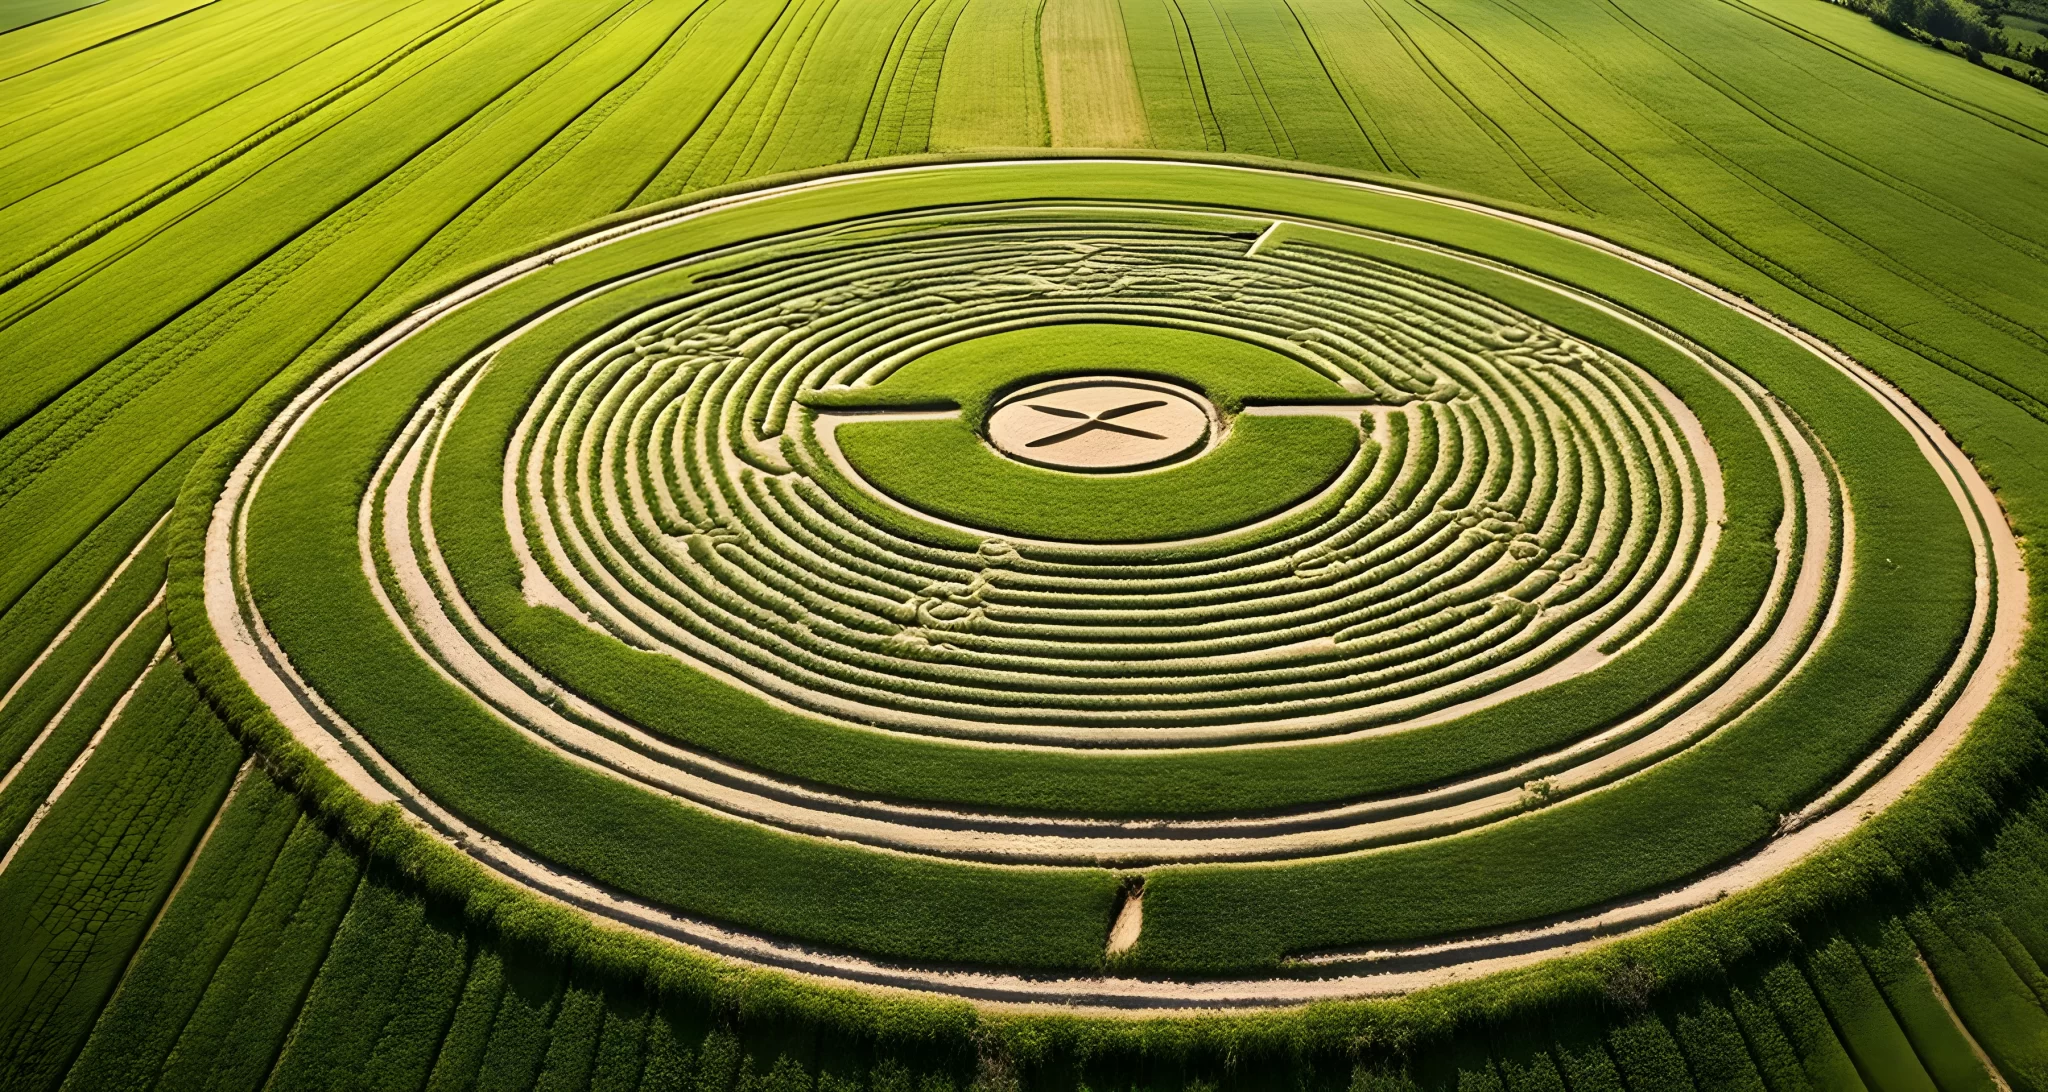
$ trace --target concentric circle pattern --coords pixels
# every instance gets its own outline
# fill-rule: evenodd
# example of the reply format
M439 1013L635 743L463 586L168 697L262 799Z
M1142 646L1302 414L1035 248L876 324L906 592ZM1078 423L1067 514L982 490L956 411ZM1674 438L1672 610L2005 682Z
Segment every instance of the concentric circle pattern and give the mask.
M822 975L1015 1000L1081 996L1110 1004L1251 1004L1398 987L1361 977L1386 959L1474 970L1655 922L1778 872L1902 792L1956 742L2010 654L2012 543L1975 474L1923 415L1857 367L1735 298L1612 245L1474 205L1356 183L1188 162L1025 161L854 173L648 216L510 267L437 301L310 382L246 454L213 511L208 614L255 696L334 771L512 882L709 950ZM1163 972L1236 975L1198 988Z
M808 711L945 735L1148 745L1366 727L1484 695L1602 640L1618 645L1664 612L1702 555L1713 456L1681 402L1622 360L1453 285L1307 243L1246 255L1245 213L1152 226L1149 210L963 209L901 225L893 217L843 226L786 257L789 239L721 256L705 286L609 329L566 359L522 420L512 475L542 570L581 611L631 644L689 658ZM877 390L933 349L1040 324L1149 324L1259 344L1352 406L1328 405L1370 437L1331 482L1284 513L1192 539L1090 548L972 529L982 541L879 525L819 482L833 473L862 484L832 440L847 418L806 408L808 393ZM1140 502L1175 505L1169 483Z

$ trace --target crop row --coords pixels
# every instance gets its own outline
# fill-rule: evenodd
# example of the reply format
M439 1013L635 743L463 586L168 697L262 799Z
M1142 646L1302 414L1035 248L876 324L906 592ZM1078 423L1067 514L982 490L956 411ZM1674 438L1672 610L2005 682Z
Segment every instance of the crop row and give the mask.
M210 995L250 996L236 969L258 951L298 952L299 969L265 981L287 1030L252 1043L242 1068L222 1070L224 1088L450 1087L481 1081L513 1086L669 1089L756 1087L951 1089L970 1085L981 1062L945 1038L871 1037L830 1022L830 1007L721 1010L712 998L617 980L532 954L529 938L505 934L392 873L370 866L360 881L308 900L307 863L350 851L308 827L291 797L258 773L239 788L175 899L154 927L63 1083L70 1090L149 1087L172 1055L180 1028ZM1396 1025L1406 1034L1323 1058L1321 1040L1292 1040L1292 1051L1276 1055L1256 1024L1184 1026L1180 1052L1164 1064L1137 1041L1099 1032L1083 1045L1026 1021L980 1020L981 1055L1002 1057L1025 1082L1119 1084L1164 1065L1183 1073L1221 1065L1226 1042L1237 1065L1294 1071L1302 1080L1363 1088L1451 1088L1475 1083L1571 1081L1571 1087L1646 1083L1671 1088L1849 1083L1873 1072L1944 1088L1993 1089L1980 1050L2008 1073L2026 1074L2042 1061L2037 1036L2048 1023L2026 985L2048 956L2038 917L2048 882L2039 800L2008 823L1995 848L1941 897L1809 920L1791 950L1700 956L1707 966L1683 984L1658 984L1640 965L1617 961L1588 977L1592 998L1500 999L1515 1007L1488 1022ZM290 918L258 910L288 888L327 929L294 933ZM1333 1037L1360 1027L1333 1012Z
M151 668L96 747L0 871L0 913L13 925L0 941L0 1043L0 1082L12 1087L48 1085L64 1072L182 870L194 845L217 808L244 756L170 659Z

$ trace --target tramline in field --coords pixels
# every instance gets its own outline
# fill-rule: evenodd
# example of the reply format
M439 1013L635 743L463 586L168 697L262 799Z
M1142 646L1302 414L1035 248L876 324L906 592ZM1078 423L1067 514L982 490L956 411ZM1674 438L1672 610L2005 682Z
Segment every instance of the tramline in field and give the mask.
M698 947L819 975L1013 1000L1083 997L1105 1005L1251 1004L1399 988L1500 966L1499 935L1525 959L1662 919L1778 872L1901 792L1953 745L2013 653L2015 544L1952 444L1894 395L1743 306L1621 250L1469 203L1311 176L1180 161L998 161L844 174L632 220L484 278L410 317L256 421L204 524L203 615L226 654L201 670L269 748L310 750L351 794L404 806L431 835L509 882ZM1421 972L1369 980L1389 957Z

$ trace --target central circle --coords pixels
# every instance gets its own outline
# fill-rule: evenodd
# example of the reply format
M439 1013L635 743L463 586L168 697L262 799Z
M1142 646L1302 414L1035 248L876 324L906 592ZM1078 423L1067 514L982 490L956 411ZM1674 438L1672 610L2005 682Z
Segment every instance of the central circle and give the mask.
M1186 388L1158 381L1112 376L1093 376L1060 380L1028 386L1003 398L992 407L987 423L988 439L1000 453L1020 461L1063 470L1094 472L1144 469L1178 461L1201 451L1216 430L1216 412L1207 399Z

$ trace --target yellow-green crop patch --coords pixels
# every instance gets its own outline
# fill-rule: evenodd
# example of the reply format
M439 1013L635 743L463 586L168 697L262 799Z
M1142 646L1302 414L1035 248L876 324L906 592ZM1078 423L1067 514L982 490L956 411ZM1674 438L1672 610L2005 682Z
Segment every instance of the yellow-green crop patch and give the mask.
M690 944L776 967L981 996L1170 1003L1182 984L1137 972L1232 975L1226 1001L1304 998L1422 942L1469 961L1514 929L1559 947L1636 899L1645 924L1783 870L1847 814L1911 783L1972 715L1965 691L2012 654L2000 567L2012 545L1975 476L1903 399L1747 306L1624 250L1478 206L1382 186L1239 166L1158 160L1024 160L904 167L824 177L625 221L457 289L317 376L264 427L206 504L206 618L277 747L306 748L366 798L392 802L502 879Z

